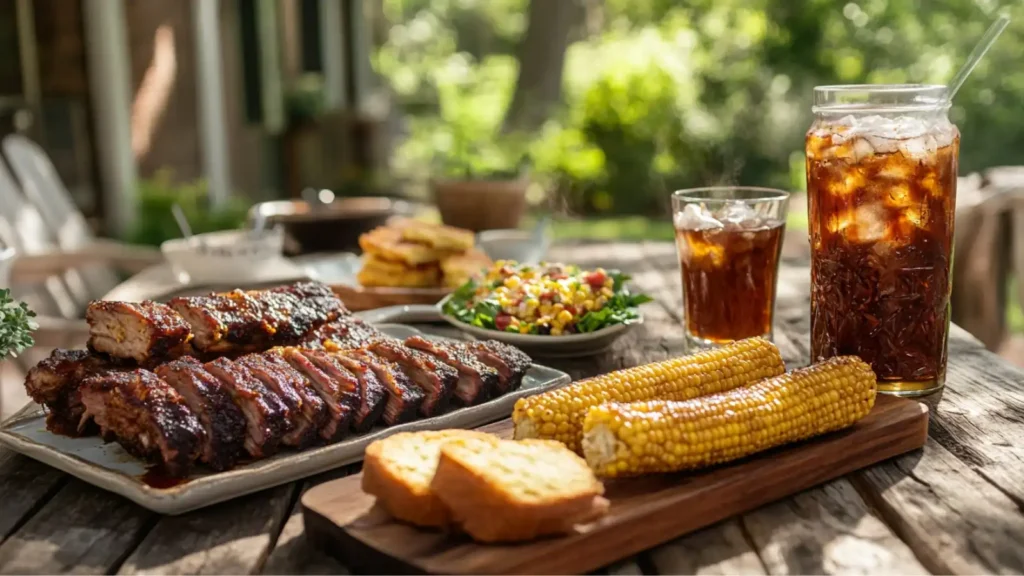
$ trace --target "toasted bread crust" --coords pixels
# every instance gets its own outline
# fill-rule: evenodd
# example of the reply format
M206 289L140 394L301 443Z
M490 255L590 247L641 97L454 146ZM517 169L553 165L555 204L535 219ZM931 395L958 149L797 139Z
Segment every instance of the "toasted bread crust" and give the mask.
M366 449L363 467L362 488L364 492L376 496L378 504L397 519L416 525L430 527L441 527L451 523L451 517L446 505L432 493L430 483L441 447L446 442L462 438L476 438L485 441L495 437L479 432L464 430L448 430L413 433L400 433L372 443ZM416 470L409 470L408 465L416 466Z
M438 466L431 485L432 492L451 510L452 521L476 540L489 543L523 541L545 536L572 532L575 525L596 519L607 511L608 501L601 496L603 488L579 457L560 444L541 441L518 442L503 440L488 446L471 439L459 439L442 446ZM546 453L548 462L557 461L565 465L567 483L560 487L540 486L540 492L549 491L539 497L525 496L513 483L533 485L539 481L530 469L519 469L513 478L502 473L500 463L512 453L525 450Z

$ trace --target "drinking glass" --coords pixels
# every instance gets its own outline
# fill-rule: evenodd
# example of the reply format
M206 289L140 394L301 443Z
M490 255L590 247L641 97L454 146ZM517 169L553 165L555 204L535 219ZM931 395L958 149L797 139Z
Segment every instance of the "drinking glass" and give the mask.
M679 190L672 196L676 243L682 279L684 330L690 347L708 347L756 336L771 337L778 271L789 193L781 190L753 187L730 186Z
M851 85L816 87L814 97L815 120L806 137L807 182L812 256L811 349L813 359L855 354L872 365L881 391L902 395L919 395L941 390L945 381L959 137L958 128L949 121L944 85Z

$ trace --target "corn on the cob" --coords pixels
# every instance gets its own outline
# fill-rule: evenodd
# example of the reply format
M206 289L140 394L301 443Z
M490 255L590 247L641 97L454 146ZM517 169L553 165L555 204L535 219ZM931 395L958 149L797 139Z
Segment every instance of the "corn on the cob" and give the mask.
M587 409L605 402L632 402L658 399L682 400L729 390L784 373L784 365L778 349L765 338L752 338L739 341L717 349L619 371L580 381L566 387L521 399L516 403L512 417L515 423L515 439L540 438L560 441L580 454L584 419Z
M774 447L850 426L871 411L876 395L876 377L869 366L857 357L835 357L822 363L760 382L750 386L684 402L656 401L623 404L608 403L589 409L584 422L583 453L589 465L601 476L611 477L692 469L733 460Z

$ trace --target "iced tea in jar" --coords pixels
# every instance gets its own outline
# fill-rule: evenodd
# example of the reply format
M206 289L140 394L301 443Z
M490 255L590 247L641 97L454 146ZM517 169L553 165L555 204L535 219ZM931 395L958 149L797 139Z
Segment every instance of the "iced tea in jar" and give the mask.
M882 391L903 395L921 395L941 389L945 380L959 139L958 128L949 121L943 85L861 85L817 87L814 98L815 120L806 137L806 163L812 257L811 358L853 354L872 364Z

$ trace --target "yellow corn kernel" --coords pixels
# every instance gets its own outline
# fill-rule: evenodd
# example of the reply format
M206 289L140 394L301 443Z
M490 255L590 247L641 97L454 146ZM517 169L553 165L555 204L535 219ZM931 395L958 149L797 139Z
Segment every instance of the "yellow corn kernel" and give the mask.
M544 316L550 315L552 312L552 305L544 303L546 304L541 304L538 310L541 315Z
M611 298L614 294L612 288L605 286L607 287L602 288L600 292L602 296L606 297L607 298Z
M594 309L595 307L595 301L590 299L583 301L582 305L585 310L590 311Z
M602 308L607 304L608 300L608 298L604 296L601 296L597 298L596 303L596 309L600 310Z
M564 310L564 305L560 303L556 303L552 305L551 310L552 314L557 314Z
M848 427L869 413L876 398L876 377L869 366L857 357L834 357L816 365L708 397L683 401L659 400L628 403L605 403L590 408L584 420L583 453L591 468L600 475L610 477L667 472L698 468L726 462L778 446Z
M512 415L515 439L542 438L561 441L578 453L582 450L583 421L589 408L607 402L632 402L658 399L683 400L729 390L784 373L784 365L778 349L765 338L749 338L716 349L618 371L579 381L568 386L518 400Z
M553 325L550 330L550 334L554 336L562 335L563 333L563 328L557 325Z
M524 323L520 324L519 329L520 334L527 334L529 333L531 329L531 325L528 323Z
M525 302L527 311L532 311L537 309L540 305L539 301L535 298L528 298Z
M563 310L559 312L556 318L557 321L563 324L571 322L574 316L568 311L563 309Z

